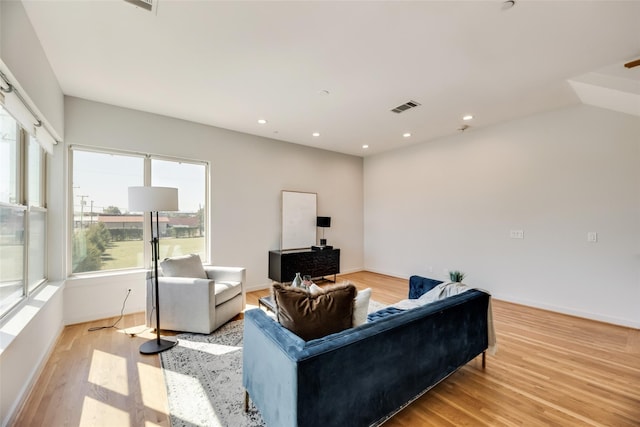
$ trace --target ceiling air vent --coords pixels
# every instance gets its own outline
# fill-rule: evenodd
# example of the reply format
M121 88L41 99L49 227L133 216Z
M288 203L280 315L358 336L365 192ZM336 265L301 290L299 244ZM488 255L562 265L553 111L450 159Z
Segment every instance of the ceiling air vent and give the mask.
M421 104L415 101L409 101L392 109L391 111L398 114L410 109L421 105Z
M153 11L154 7L154 2L158 0L125 0L125 1L138 7L140 7L148 11Z

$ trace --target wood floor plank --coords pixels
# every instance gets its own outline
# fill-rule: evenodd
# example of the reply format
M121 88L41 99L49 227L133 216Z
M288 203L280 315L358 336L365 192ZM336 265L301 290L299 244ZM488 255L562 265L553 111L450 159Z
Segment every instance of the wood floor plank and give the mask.
M450 426L640 426L640 331L495 300L492 304L498 347L497 355L487 355L487 369L482 369L480 358L475 359L409 405L385 423L385 427ZM90 327L114 324L116 318L65 327L41 375L16 420L14 426L169 426L166 390L158 356L142 356L138 350L139 344L156 336L144 327L144 313L137 313L123 318L118 326L124 330L111 329L89 332ZM372 299L389 305L407 297L407 280L368 272L338 275L338 282L350 281L360 289L372 288ZM257 307L259 298L271 292L266 289L247 293L247 309Z

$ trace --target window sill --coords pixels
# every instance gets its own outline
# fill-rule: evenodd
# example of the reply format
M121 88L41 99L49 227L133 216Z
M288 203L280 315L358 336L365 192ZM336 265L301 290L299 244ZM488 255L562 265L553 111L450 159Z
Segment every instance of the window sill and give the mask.
M7 317L0 323L0 356L5 351L27 326L56 294L62 290L64 286L64 281L48 282L44 285L35 293L17 305Z
M144 277L148 269L141 268L139 269L115 270L100 272L95 272L83 274L78 274L71 276L66 279L66 287L72 288L80 286L102 285L103 284L112 282L114 278L121 278L139 275Z

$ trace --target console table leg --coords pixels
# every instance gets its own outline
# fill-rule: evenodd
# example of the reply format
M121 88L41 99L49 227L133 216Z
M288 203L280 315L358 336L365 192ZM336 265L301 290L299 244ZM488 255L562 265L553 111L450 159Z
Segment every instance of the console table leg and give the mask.
M485 369L486 367L486 351L482 353L482 369Z
M244 392L244 412L248 412L249 406L249 395L246 389Z

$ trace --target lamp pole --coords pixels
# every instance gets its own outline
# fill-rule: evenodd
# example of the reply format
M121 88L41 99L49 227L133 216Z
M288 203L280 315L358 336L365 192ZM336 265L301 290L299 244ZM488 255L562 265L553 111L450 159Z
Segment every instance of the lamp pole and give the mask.
M150 212L151 246L151 252L153 264L153 284L152 297L155 307L155 312L156 339L147 341L140 346L139 351L143 354L154 354L162 352L171 348L177 344L177 340L173 339L160 339L160 317L159 294L158 264L159 254L159 211L178 211L178 195L177 188L144 186L142 187L129 187L129 210L139 212ZM155 234L154 231L154 212L155 214Z

